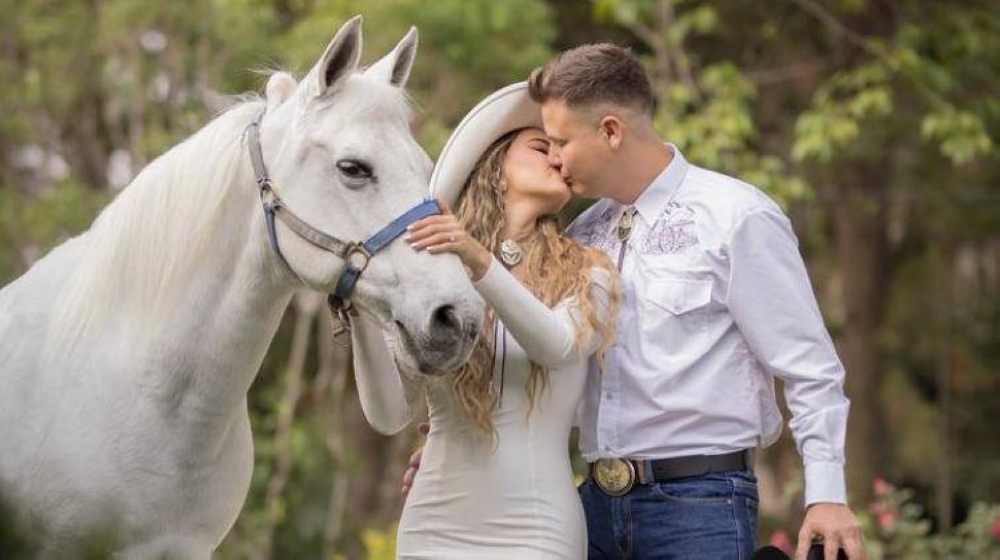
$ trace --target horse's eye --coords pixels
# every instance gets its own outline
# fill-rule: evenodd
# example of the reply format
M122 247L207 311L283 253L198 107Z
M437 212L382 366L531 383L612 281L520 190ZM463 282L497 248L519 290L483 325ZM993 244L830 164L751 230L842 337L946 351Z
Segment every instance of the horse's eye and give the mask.
M373 172L370 166L363 162L357 160L345 159L337 162L337 168L349 186L359 186L373 179Z

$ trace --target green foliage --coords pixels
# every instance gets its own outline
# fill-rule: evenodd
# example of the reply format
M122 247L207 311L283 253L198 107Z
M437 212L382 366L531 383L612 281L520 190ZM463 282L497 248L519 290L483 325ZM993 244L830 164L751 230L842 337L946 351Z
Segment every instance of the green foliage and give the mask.
M713 169L721 170L743 179L763 189L785 204L806 199L810 196L810 190L803 180L789 171L783 160L777 156L759 153L759 133L753 118L753 104L757 96L757 89L732 63L724 62L704 67L699 76L700 91L684 84L675 84L670 88L655 117L655 124L662 135L682 147L687 157L698 164Z
M879 478L874 483L874 499L866 510L856 511L862 526L865 550L871 560L892 560L896 559L917 560L1000 558L1000 504L978 502L973 505L965 521L946 534L932 532L932 522L927 518L924 508L914 500L914 492L910 489L897 487ZM795 546L788 529L778 528L767 531L767 540L791 556Z
M896 487L882 480L877 480L875 484L876 499L862 517L866 535L866 548L872 560L903 558L910 560L933 560L943 558L995 558L1000 556L1000 504L977 503L973 505L967 519L949 534L931 534L931 523L925 516L924 508L914 502L912 490Z
M997 39L998 17L973 3L961 11L934 4L923 16L934 19L934 25L902 24L895 43L873 40L866 45L872 57L868 62L839 73L820 87L813 96L811 107L798 118L792 155L799 161L812 160L827 164L842 156L858 155L857 142L865 133L879 135L888 127L898 128L904 134L910 134L917 119L921 137L937 146L942 155L956 165L967 164L975 158L991 153L994 143L990 132L999 117L996 98L988 89L1000 80L996 67L983 61L1000 58L1000 43ZM896 113L897 108L916 113L906 117Z
M924 116L921 125L921 134L927 139L938 143L942 154L956 164L968 163L978 155L989 153L993 147L992 139L986 130L983 120L971 112L958 110L949 103Z
M814 159L822 163L829 163L856 144L864 129L876 129L880 126L885 126L885 119L893 113L893 95L888 83L889 75L883 63L876 62L837 74L815 93L811 108L799 116L796 122L796 140L792 150L792 156L799 161Z
M9 251L0 251L0 279L4 284L23 272L30 261L48 252L51 248L87 227L100 210L110 199L110 193L92 190L71 181L35 194L27 194L10 187L0 186L0 246L20 249L20 254Z
M594 0L592 9L595 20L603 22L611 22L628 28L646 24L659 16L657 3L647 0ZM715 8L707 4L693 6L684 12L667 31L670 43L680 45L689 34L703 35L715 31L718 25L718 14ZM669 4L674 8L692 4L683 0L669 0Z

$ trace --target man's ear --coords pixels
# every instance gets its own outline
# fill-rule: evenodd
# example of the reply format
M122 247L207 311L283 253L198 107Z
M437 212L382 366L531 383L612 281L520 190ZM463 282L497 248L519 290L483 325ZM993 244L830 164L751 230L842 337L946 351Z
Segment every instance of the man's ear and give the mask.
M621 146L627 126L623 120L614 115L606 115L600 120L599 132L606 140L610 148L615 151Z

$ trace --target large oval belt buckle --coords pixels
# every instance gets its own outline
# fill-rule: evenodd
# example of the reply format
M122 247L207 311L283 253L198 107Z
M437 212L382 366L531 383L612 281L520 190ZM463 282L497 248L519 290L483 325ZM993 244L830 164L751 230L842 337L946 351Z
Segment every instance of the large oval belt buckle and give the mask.
M609 459L598 459L594 465L594 477L601 490L610 496L621 496L629 492L634 485L636 477L635 467L630 461L619 458Z

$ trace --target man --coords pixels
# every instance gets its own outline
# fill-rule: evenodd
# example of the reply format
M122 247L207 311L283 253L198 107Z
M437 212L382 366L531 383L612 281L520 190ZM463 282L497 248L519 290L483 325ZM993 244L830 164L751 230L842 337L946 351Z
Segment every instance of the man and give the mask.
M746 557L752 549L756 523L756 482L751 473L753 448L774 442L782 427L773 392L773 376L783 380L793 417L791 428L805 462L807 511L797 547L801 557L814 537L825 540L829 559L841 545L852 559L863 557L859 523L845 504L843 445L849 404L842 391L843 369L823 324L790 223L771 199L741 181L690 165L676 147L663 143L652 128L652 89L642 65L626 49L606 44L584 46L565 52L533 74L529 82L531 97L541 104L546 133L552 142L548 157L577 195L601 199L574 222L569 231L578 241L604 249L619 265L624 291L615 347L609 352L603 374L593 373L580 413L581 451L595 473L639 478L650 483L635 485L622 497L616 487L602 489L592 475L581 489L588 520L592 557L618 557L633 549L636 557L725 557ZM742 500L748 507L732 507Z
M789 220L765 194L742 181L690 165L675 146L662 142L652 127L652 87L640 62L624 48L599 43L568 50L530 76L530 96L541 105L545 130L551 141L549 160L578 196L601 199L574 221L568 232L581 243L603 249L619 266L624 294L616 329L616 342L601 367L593 363L578 417L581 452L590 465L590 475L580 489L587 519L590 558L749 558L755 548L758 489L752 470L754 449L775 442L783 424L774 396L774 377L782 379L793 418L790 425L805 466L807 512L799 536L796 558L804 559L811 541L823 540L826 558L832 560L841 546L852 559L865 558L859 523L846 504L843 450L849 404L842 391L844 371L821 318ZM403 485L412 483L412 468Z

